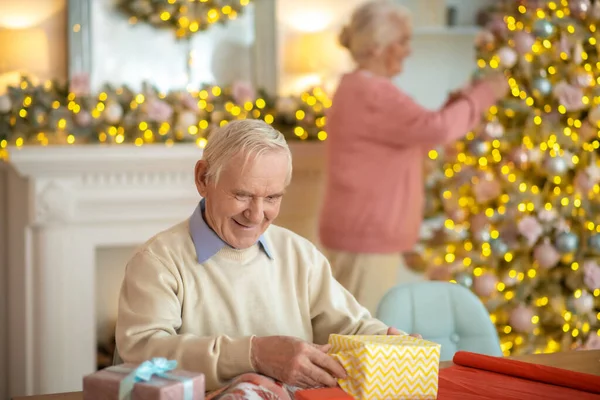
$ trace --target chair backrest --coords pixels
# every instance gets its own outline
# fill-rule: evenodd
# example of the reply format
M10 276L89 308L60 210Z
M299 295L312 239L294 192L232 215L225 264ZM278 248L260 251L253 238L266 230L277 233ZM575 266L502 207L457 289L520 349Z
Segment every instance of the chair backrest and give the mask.
M502 353L496 329L490 319L489 314L480 300L471 291L464 287L453 283L437 281L424 281L415 283L401 284L388 291L380 303L377 312L377 318L390 326L412 333L419 333L426 339L441 344L441 361L451 360L455 353L460 350L501 357Z

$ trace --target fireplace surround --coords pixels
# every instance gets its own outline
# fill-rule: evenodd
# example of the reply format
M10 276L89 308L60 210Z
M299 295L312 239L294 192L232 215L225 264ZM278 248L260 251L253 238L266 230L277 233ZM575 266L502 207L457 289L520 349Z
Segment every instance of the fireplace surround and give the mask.
M0 219L8 229L0 233L0 249L5 251L3 270L6 274L6 295L2 300L7 309L6 321L1 321L0 339L7 338L5 370L9 396L40 394L81 390L81 376L95 371L97 346L96 329L96 249L101 248L137 246L158 232L188 217L199 200L193 181L193 168L202 151L197 146L181 144L172 146L154 145L138 147L131 145L104 146L82 145L39 147L35 146L9 149L10 162L0 165L1 200L5 200L4 207L0 207ZM317 211L321 192L323 147L318 143L291 143L294 160L294 174L277 223L315 241Z

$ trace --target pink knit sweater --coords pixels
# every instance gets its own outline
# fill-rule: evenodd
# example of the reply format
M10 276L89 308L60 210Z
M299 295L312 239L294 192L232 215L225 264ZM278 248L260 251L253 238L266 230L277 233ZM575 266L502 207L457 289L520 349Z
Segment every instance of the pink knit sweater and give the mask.
M358 71L344 75L335 94L327 116L326 187L319 228L320 241L327 249L360 253L390 253L411 250L416 243L422 218L424 189L423 164L427 151L435 146L461 138L480 121L483 112L493 105L496 99L487 84L481 83L464 90L459 98L444 105L440 110L434 111L423 108L395 86L390 80Z

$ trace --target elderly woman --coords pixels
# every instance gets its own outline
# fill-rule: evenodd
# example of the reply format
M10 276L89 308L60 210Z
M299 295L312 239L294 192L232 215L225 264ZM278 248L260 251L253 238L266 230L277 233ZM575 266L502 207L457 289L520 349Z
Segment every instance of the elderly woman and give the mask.
M138 363L153 357L164 357L177 360L180 368L205 373L207 391L218 391L210 397L225 395L228 391L273 392L282 400L296 387L336 386L336 378L345 377L344 367L327 354L329 334L402 334L372 317L333 277L327 260L310 242L287 230L272 224L278 214L285 190L291 179L292 165L291 155L283 135L262 121L240 119L214 131L195 169L195 182L202 199L190 218L153 237L139 249L128 263L120 294L116 335L118 353L125 362Z
M417 241L422 217L424 187L422 172L425 156L428 150L459 138L475 127L484 112L507 93L508 85L502 74L476 82L455 94L438 110L433 111L423 108L392 83L391 78L402 72L405 59L410 55L411 24L407 11L390 1L376 0L365 3L355 10L348 25L341 32L340 41L349 51L357 65L357 69L343 76L336 91L327 119L327 169L325 193L319 228L320 240L330 261L335 278L363 305L374 314L382 296L398 282L398 274L402 264L402 253L411 250Z

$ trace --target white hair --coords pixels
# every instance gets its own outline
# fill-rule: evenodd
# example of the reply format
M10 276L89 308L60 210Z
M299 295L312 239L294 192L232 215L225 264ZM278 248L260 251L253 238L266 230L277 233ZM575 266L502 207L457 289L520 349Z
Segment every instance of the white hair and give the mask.
M395 3L391 0L371 0L357 7L352 14L350 21L342 30L339 36L339 41L341 45L349 50L354 60L358 63L366 61L374 54L388 46L391 43L402 38L403 32L403 27L410 28L412 26L410 12L404 7Z
M209 135L207 144L203 152L202 159L207 162L207 178L213 179L216 184L223 169L231 159L241 152L246 158L246 162L251 156L259 157L266 152L280 151L286 154L288 158L288 174L286 178L286 185L290 184L292 171L292 159L290 150L283 134L262 120L248 119L232 121L221 127L214 129Z

